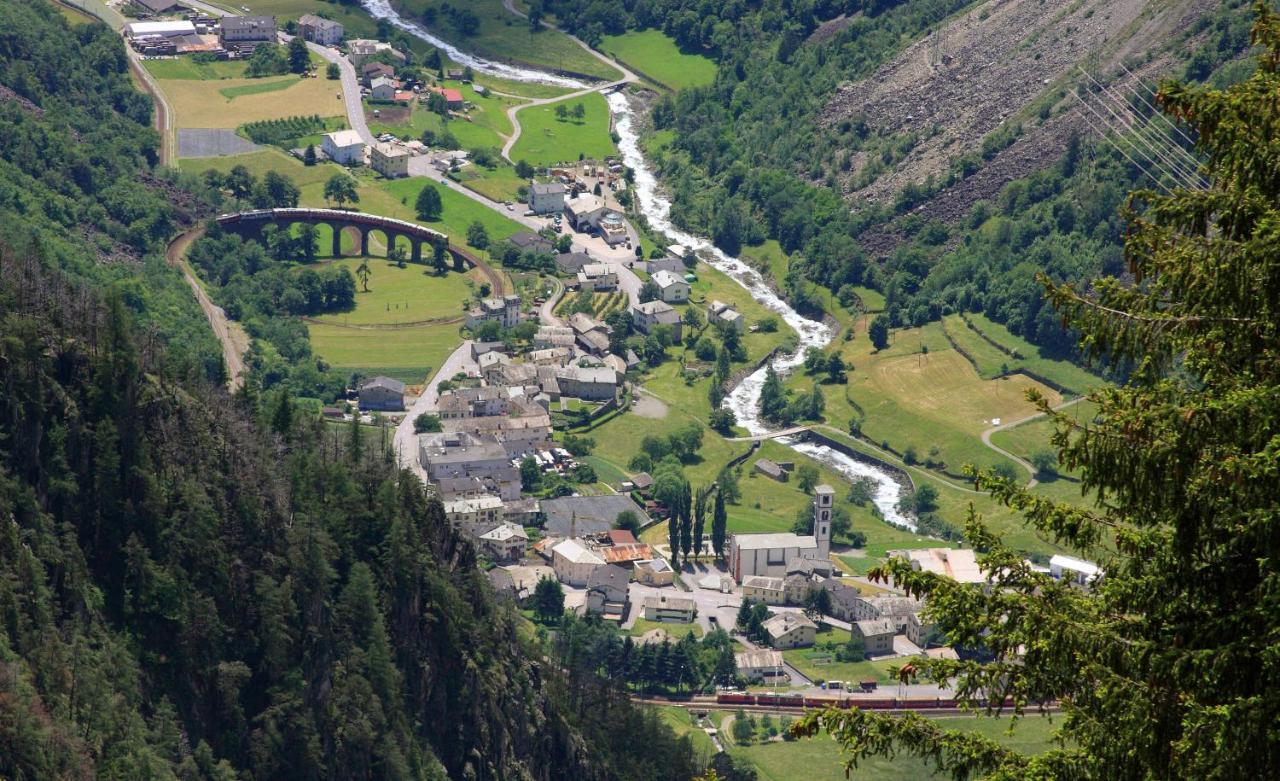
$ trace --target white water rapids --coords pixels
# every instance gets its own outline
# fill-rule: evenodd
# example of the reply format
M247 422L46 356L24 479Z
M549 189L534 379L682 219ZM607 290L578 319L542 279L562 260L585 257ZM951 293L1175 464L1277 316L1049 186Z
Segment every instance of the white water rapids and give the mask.
M744 287L757 301L780 316L800 336L796 353L777 357L771 364L779 374L786 374L802 363L805 351L810 347L824 347L835 335L825 324L803 317L770 288L761 275L738 258L727 255L708 241L679 229L670 220L671 202L664 195L641 150L634 121L634 111L626 95L620 91L607 95L619 141L618 146L624 163L634 171L637 201L651 228L696 251L703 260ZM448 58L475 71L507 80L540 83L580 89L590 86L580 81L530 68L490 61L463 51L399 15L388 0L360 0L370 14L439 48ZM896 509L903 488L886 470L855 459L826 446L785 437L777 441L824 464L851 479L868 478L876 483L873 502L887 522L915 531L914 523ZM751 436L766 434L771 430L759 417L759 400L767 369L762 368L743 379L724 401Z

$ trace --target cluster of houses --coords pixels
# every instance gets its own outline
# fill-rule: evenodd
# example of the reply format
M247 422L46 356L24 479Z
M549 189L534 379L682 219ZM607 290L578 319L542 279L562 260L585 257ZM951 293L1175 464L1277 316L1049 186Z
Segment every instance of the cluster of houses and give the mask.
M573 328L542 327L536 334L532 348L525 355L512 355L503 342L473 342L470 354L477 368L462 385L440 393L435 409L442 431L418 435L418 460L444 503L447 517L459 528L470 533L495 562L517 562L525 556L529 538L522 528L546 520L547 532L579 524L563 520L561 507L568 499L538 501L522 495L521 464L530 457L543 473L570 474L579 464L552 439L551 407L567 397L592 402L614 403L625 382L626 363L607 352L607 336L601 354L594 324L578 317ZM643 519L643 511L628 497L571 497L588 500L578 511L583 533L601 534L612 529L619 513L629 509ZM523 320L518 295L486 300L468 315L469 326L492 318L509 328Z

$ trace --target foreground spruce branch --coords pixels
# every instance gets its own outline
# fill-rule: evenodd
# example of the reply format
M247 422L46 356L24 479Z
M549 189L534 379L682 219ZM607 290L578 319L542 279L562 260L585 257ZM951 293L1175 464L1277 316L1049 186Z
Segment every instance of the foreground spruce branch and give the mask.
M1037 756L1024 756L986 739L948 730L943 722L857 711L814 712L792 728L799 735L828 731L848 749L850 766L873 754L911 753L957 778L1272 778L1280 766L1279 662L1274 649L1280 626L1280 232L1278 153L1280 149L1280 18L1260 2L1252 40L1262 49L1251 79L1222 91L1167 84L1158 95L1162 109L1195 132L1211 189L1132 195L1127 253L1133 281L1102 280L1085 292L1044 280L1048 298L1082 335L1082 345L1094 357L1133 363L1130 383L1091 394L1100 409L1094 422L1082 425L1041 405L1057 422L1055 441L1065 466L1082 469L1084 490L1097 499L1094 511L1056 504L987 473L978 484L1021 513L1041 535L1101 563L1107 577L1088 593L1034 571L972 516L965 531L991 576L989 589L965 587L893 559L877 574L928 600L928 611L958 647L985 650L993 662L922 660L903 675L953 682L958 697L972 704L1010 702L1018 715L1054 701L1062 707L1058 748Z

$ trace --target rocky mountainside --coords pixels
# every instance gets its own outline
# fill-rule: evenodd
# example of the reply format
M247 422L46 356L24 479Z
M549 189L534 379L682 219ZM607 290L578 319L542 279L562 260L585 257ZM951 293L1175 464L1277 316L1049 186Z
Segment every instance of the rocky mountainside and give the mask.
M1010 181L1046 167L1060 158L1071 135L1096 133L1102 123L1071 95L1079 85L1093 86L1092 77L1124 93L1169 75L1175 62L1168 44L1181 39L1203 15L1220 5L1212 0L987 0L954 17L906 49L867 78L841 85L817 120L821 126L863 121L872 132L899 141L911 150L889 166L882 166L871 151L855 153L840 186L850 201L892 202L905 187L941 181L967 154L971 159L965 177L933 192L915 211L927 218L955 222L979 199L991 199ZM898 241L892 226L864 234L861 244L878 255L890 250Z

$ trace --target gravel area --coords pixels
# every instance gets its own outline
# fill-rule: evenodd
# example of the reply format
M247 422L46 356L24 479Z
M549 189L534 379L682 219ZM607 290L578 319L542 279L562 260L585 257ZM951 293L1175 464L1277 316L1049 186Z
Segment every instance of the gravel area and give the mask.
M178 129L178 157L189 158L218 157L252 152L265 148L239 136L232 129Z

